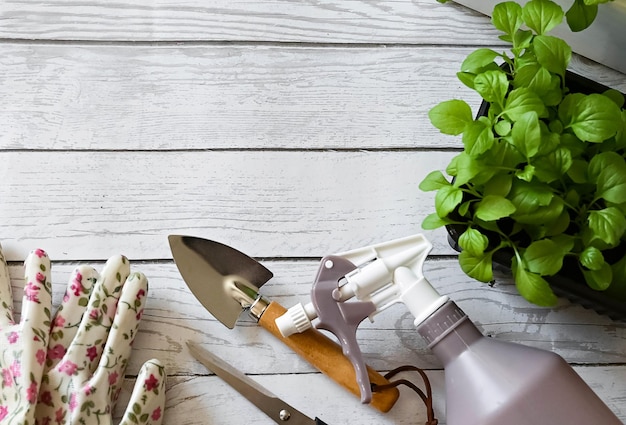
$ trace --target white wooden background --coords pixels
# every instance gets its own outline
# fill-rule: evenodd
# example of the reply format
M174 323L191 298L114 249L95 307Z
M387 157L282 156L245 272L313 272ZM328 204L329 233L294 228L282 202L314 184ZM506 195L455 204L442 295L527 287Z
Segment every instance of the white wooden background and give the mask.
M178 274L166 242L169 233L187 234L219 240L260 259L276 275L261 292L287 306L305 300L321 256L420 232L422 219L432 210L432 196L420 192L417 185L427 172L444 166L460 147L460 140L441 135L428 123L427 111L441 100L458 97L476 107L479 99L454 78L464 56L478 46L502 47L487 18L456 4L441 5L434 0L305 0L301 1L101 0L5 0L0 3L0 237L14 277L16 302L21 297L20 263L31 248L42 247L52 256L55 300L59 301L72 268L84 262L98 266L111 255L123 252L151 281L150 298L126 377L129 390L140 365L152 356L162 359L168 370L166 424L267 424L271 421L192 359L184 344L190 338L229 360L309 416L319 416L330 424L419 424L425 421L424 410L413 393L402 390L399 403L386 415L364 406L244 317L235 330L227 330L195 301ZM626 326L562 299L556 309L537 309L519 298L507 277L500 274L493 289L464 277L442 231L426 232L435 246L425 272L434 285L457 301L485 333L493 337L556 351L567 359L622 420L626 420ZM445 424L444 380L440 365L413 330L412 317L398 305L363 326L358 335L367 362L381 372L408 363L427 368L435 389L437 416ZM626 76L577 57L572 69L626 92ZM115 411L121 415L124 399Z

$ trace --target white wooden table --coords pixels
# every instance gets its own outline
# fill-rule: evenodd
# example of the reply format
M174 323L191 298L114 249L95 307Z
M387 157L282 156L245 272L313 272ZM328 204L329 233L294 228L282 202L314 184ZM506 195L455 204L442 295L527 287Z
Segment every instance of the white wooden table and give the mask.
M386 415L366 406L319 373L249 320L243 319L234 330L228 330L203 309L186 288L172 260L167 241L169 233L196 235L225 242L262 261L276 276L263 287L263 293L287 306L306 299L321 256L420 232L422 219L433 209L432 196L419 191L418 184L428 171L443 168L460 147L460 140L440 135L428 122L427 111L441 100L458 97L477 107L479 99L454 78L464 56L477 46L502 46L487 18L455 4L439 5L435 0L359 1L204 1L198 0L50 1L8 0L0 3L0 165L0 240L11 263L16 298L20 296L20 263L31 248L44 247L52 257L55 299L58 303L72 269L80 262L100 266L108 256L123 252L151 281L150 297L127 373L128 390L142 362L155 356L164 362L168 372L166 424L271 424L270 420L191 358L184 343L191 339L222 356L310 416L317 415L330 424L422 424L425 412L414 393L402 389L399 403ZM562 299L556 309L538 309L522 300L504 274L492 289L463 276L442 231L425 232L435 246L425 271L434 286L457 301L488 336L556 351L568 360L622 420L626 420L626 326ZM442 368L413 329L411 316L402 305L381 313L375 323L364 323L358 335L367 362L382 372L407 363L427 368L435 389L437 417L446 424ZM577 57L571 68L625 92L626 76ZM115 410L120 416L129 392Z

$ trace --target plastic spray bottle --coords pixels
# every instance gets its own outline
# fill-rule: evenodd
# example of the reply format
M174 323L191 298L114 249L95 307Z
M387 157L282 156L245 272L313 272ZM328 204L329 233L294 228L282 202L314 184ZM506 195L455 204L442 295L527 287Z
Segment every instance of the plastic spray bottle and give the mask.
M402 302L416 318L414 323L418 332L444 366L446 387L446 413L448 425L623 425L615 415L561 356L551 352L484 336L461 309L447 297L439 294L422 274L422 265L432 246L421 234L323 258L312 292L312 303L296 305L275 321L285 336L308 329L316 317L322 320L324 327L337 335L357 370L363 361L356 345L355 327L366 317L371 317L395 303ZM355 309L345 308L351 298L356 298L365 317L354 316ZM315 288L329 282L337 286L335 291L320 291ZM324 319L329 311L335 313L332 321Z

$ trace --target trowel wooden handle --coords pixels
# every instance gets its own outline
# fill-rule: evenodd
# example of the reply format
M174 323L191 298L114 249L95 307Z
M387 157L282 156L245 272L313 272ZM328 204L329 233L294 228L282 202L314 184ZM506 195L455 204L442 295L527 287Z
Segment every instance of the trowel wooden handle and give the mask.
M298 354L322 372L360 398L360 391L353 366L349 359L343 355L341 347L336 343L315 329L310 329L302 333L295 334L287 338L283 337L275 322L277 318L286 312L286 308L275 302L271 302L260 318L259 324L269 331ZM388 412L400 396L397 388L391 388L381 391L373 392L370 404L377 409L383 412ZM387 384L390 382L372 368L367 366L370 382L381 385Z

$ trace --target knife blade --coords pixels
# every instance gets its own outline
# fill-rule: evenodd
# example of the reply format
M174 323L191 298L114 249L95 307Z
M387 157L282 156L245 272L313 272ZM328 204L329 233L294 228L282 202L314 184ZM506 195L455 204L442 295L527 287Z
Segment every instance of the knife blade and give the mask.
M208 369L214 373L251 402L273 420L279 424L287 422L291 425L327 425L317 417L313 420L272 393L267 389L223 360L192 341L188 341L187 345L192 355Z

